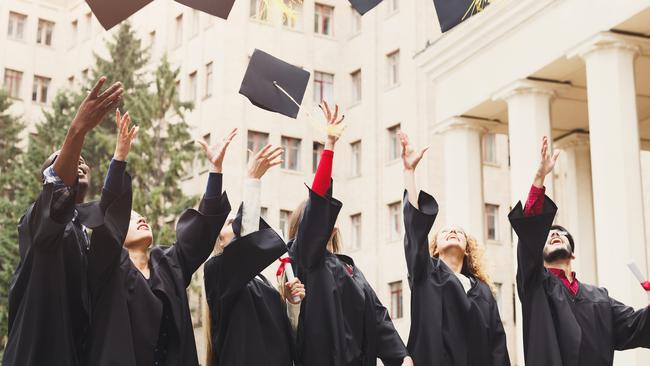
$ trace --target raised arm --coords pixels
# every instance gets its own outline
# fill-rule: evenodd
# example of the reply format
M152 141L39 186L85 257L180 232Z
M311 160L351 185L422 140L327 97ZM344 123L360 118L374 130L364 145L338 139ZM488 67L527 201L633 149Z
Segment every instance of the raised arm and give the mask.
M83 101L68 131L60 152L54 163L54 170L66 186L72 186L76 183L78 168L78 164L86 134L99 124L103 118L108 112L116 107L120 101L123 91L121 83L114 84L101 94L101 89L107 78L102 76L92 90Z
M92 210L93 206L89 205L88 216L98 216L94 218L88 218L92 222L96 222L98 226L93 227L93 232L88 260L89 264L89 277L91 292L96 293L105 281L105 276L113 269L118 267L122 246L128 230L129 220L131 213L131 189L130 178L126 172L126 161L133 141L136 137L138 128L130 126L131 119L128 113L122 116L118 109L116 113L117 136L115 152L108 169L99 205L99 210ZM85 215L84 208L80 208L80 217Z
M547 197L538 197L538 190L543 189L545 177L552 172L560 152L556 151L552 156L549 152L549 138L544 137L542 143L540 163L533 182L533 186L529 195L528 203L531 207L524 208L520 202L516 205L508 216L512 226L519 239L517 250L518 260L517 281L520 297L522 297L526 287L538 284L543 270L543 249L551 226L557 211L556 205Z
M325 148L318 166L312 188L309 192L309 198L305 207L296 236L293 240L292 255L296 261L299 270L317 267L323 263L327 249L327 245L331 237L335 222L341 207L341 203L333 198L328 193L331 189L331 179L333 152L336 144L344 128L342 124L344 117L338 118L339 108L337 104L333 113L325 101L320 106L327 122L327 138Z
M432 227L438 212L438 205L434 198L428 194L417 190L415 179L415 170L428 148L423 149L419 151L415 151L409 141L408 135L400 131L398 135L402 148L402 157L404 168L404 182L405 186L404 209L405 236L404 245L407 267L409 274L409 283L412 288L414 283L422 279L431 264L429 249L428 235Z
M280 147L274 147L270 143L256 153L249 150L251 157L248 166L248 173L247 178L244 183L242 209L242 219L241 236L245 236L259 230L260 226L261 208L260 193L261 195L261 179L269 169L282 163L281 157L284 150Z
M54 242L67 223L71 221L74 215L75 203L84 194L79 194L78 175L80 169L87 173L89 169L80 155L86 134L98 124L109 110L116 107L120 100L123 90L120 83L116 83L103 93L99 93L106 79L102 77L82 103L79 108L76 115L69 128L61 150L51 156L49 161L55 161L43 171L44 187L35 204L25 219L32 237L31 242L40 245ZM21 253L26 249L21 247Z
M228 147L237 133L237 129L233 129L225 138L213 145L209 145L206 141L202 140L197 141L203 148L211 165L206 190L198 210L188 209L181 216L177 225L176 236L177 240L174 246L169 251L175 255L183 273L186 286L190 283L192 275L209 256L213 249L218 235L226 220L231 208L226 194L222 192L222 178L223 162Z

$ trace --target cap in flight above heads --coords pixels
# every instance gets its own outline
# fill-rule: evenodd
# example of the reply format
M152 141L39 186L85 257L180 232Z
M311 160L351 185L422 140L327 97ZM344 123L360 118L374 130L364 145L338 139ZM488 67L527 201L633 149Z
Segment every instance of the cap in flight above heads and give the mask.
M86 0L93 13L103 27L108 30L120 23L153 1L154 0Z
M192 8L223 19L227 19L232 8L234 4L235 0L174 0L177 2Z
M251 58L240 88L239 93L245 96L255 105L263 109L281 114L293 118L297 117L310 77L310 73L296 66L292 65L256 48Z
M355 8L359 13L359 14L363 15L374 8L384 0L349 0L349 1L354 9Z

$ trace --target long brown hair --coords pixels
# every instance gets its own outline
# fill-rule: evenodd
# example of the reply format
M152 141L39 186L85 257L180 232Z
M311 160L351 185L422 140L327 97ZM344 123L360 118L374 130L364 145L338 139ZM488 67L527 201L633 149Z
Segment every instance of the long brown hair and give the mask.
M475 237L465 233L467 241L466 254L463 263L463 267L462 271L468 271L473 276L479 280L487 284L494 295L496 292L496 288L485 267L484 258L483 260L484 250L478 243ZM438 233L435 234L429 246L430 255L433 257L439 257L437 242Z
M295 239L307 204L307 200L303 200L296 208L292 213L289 218L288 224L289 228L287 238L285 239L291 240ZM330 236L328 243L328 248L331 248L333 253L339 253L342 248L342 240L339 229L335 226Z

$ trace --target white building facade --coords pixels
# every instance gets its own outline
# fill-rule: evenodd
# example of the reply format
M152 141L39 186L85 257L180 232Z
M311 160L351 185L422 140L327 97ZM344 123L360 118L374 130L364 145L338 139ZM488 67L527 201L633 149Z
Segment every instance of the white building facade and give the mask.
M554 180L548 182L548 193L559 205L558 221L571 231L576 240L578 279L608 287L613 296L637 308L644 305L643 293L624 265L633 259L648 273L650 251L644 234L648 223L643 212L650 202L643 189L649 182L641 152L650 146L650 0L500 0L442 36L437 23L432 0L387 0L361 18L345 0L306 0L296 10L296 19L285 19L277 10L260 8L260 0L237 0L227 22L169 1L155 1L130 18L135 30L151 52L152 68L165 53L180 70L181 99L194 101L196 107L187 117L195 137L217 138L236 126L240 131L225 160L225 185L234 206L239 202L247 151L268 142L287 148L284 167L270 171L263 179L262 206L269 223L284 231L289 213L307 195L303 183L311 181L323 136L304 111L318 117L317 103L322 97L342 105L348 126L335 154L334 195L345 203L337 222L343 233L345 252L353 256L389 310L405 342L408 336L410 300L402 243L401 201L403 190L399 145L394 133L401 128L410 134L416 145L431 147L418 173L418 184L437 198L442 208L435 229L450 223L460 224L484 244L489 271L498 288L497 297L513 361L522 366L523 353L518 343L513 239L506 215L517 200L524 199L537 165L541 136L552 135L555 147L564 151ZM33 125L58 89L78 87L93 62L93 52L104 53L103 40L111 35L103 30L83 0L3 0L0 6L0 70L4 87L15 97L14 111ZM312 72L312 77L297 121L255 108L238 91L249 58L256 47ZM189 194L202 192L208 174L198 162L195 170L184 182ZM646 365L650 356L642 351L617 354L617 365ZM192 298L201 359L204 346L201 295ZM192 288L200 295L201 272Z

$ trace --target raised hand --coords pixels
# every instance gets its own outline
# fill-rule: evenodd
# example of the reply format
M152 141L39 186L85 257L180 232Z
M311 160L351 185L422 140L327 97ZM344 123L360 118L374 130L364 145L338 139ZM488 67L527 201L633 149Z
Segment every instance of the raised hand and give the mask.
M116 111L117 139L115 151L113 158L120 161L126 161L132 143L136 137L139 127L136 126L130 127L131 119L128 112L122 116L118 108Z
M254 154L250 149L251 157L248 164L248 178L259 179L272 167L281 164L283 161L281 157L284 151L281 147L274 147L270 144L268 144L258 152Z
M212 165L210 172L221 173L226 150L233 139L237 134L237 128L235 128L225 137L219 142L215 144L209 146L208 142L203 139L196 141L204 150L208 159Z
M102 93L100 91L107 78L103 75L81 104L71 125L71 129L75 129L84 134L88 132L98 125L109 111L117 107L122 98L124 90L120 82L115 83Z
M338 118L339 112L339 107L336 103L334 113L332 113L326 101L323 101L319 106L323 112L324 115L327 122L327 139L325 149L333 150L336 143L340 137L345 128L345 125L341 123L345 117L343 114L340 119Z
M545 178L548 174L552 172L557 161L560 151L556 151L551 155L549 151L549 140L547 136L544 136L542 140L541 155L539 166L536 173L534 181L534 185L539 188L543 187Z
M292 304L296 305L300 303L305 298L306 294L304 283L303 285L298 278L295 278L291 281L285 283L284 289L284 293L285 299ZM300 300L295 302L293 298L297 296Z
M414 150L412 146L409 141L408 135L400 130L398 133L402 149L402 157L404 168L404 170L410 171L414 171L426 152L429 148L429 146L419 151Z

